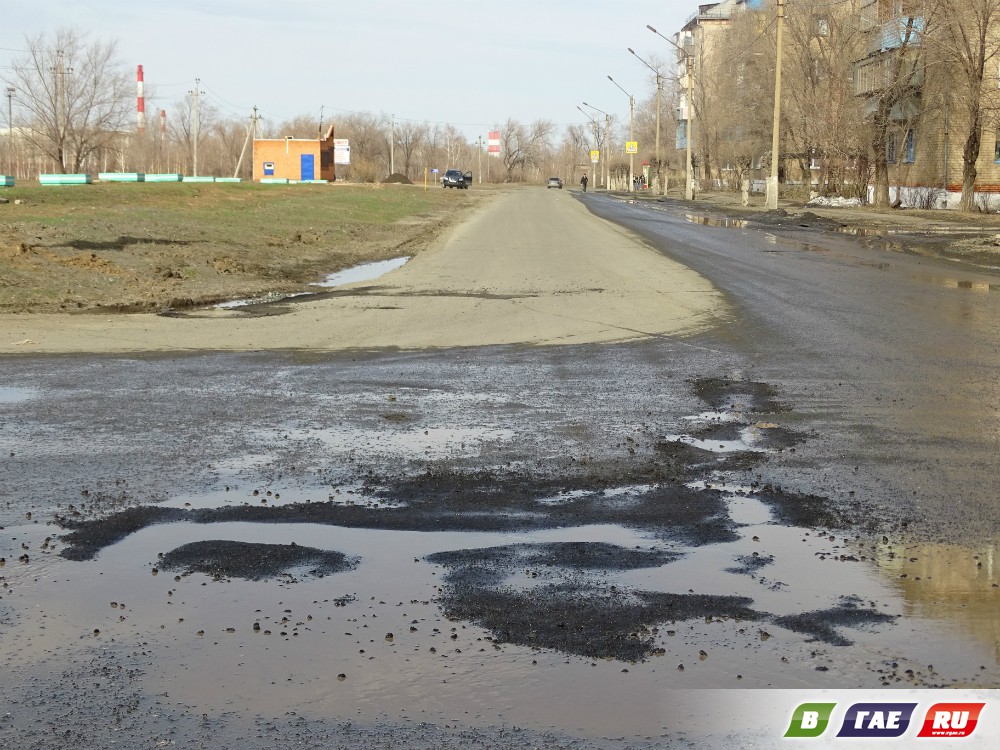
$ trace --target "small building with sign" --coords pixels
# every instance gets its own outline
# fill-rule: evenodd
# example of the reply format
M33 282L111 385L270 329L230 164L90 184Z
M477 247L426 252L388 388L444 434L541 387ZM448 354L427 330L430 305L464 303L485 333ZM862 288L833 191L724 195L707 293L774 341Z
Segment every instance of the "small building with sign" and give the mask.
M334 152L335 146L334 127L332 124L322 139L300 139L289 137L278 139L254 139L253 144L253 180L257 182L264 180L299 182L324 181L333 182L336 178Z

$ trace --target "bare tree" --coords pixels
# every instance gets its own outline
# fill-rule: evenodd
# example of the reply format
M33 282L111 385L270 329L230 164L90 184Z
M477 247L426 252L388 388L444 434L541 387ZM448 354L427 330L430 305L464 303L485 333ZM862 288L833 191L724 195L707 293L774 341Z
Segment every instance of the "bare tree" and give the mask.
M112 147L129 127L130 106L134 93L127 68L116 58L116 42L88 42L84 35L71 29L59 29L50 39L42 35L26 39L28 51L26 55L14 61L12 76L7 82L17 90L17 107L28 114L30 128L24 138L40 151L57 162L62 171L79 171L86 160L99 150Z
M501 158L506 173L505 182L515 182L515 172L518 180L523 180L527 167L536 167L541 165L550 148L550 139L554 131L554 124L540 119L528 127L513 119L508 119L501 131Z
M189 171L193 166L194 147L196 135L195 130L195 98L193 94L188 93L173 112L169 128L170 137L183 153L182 162L185 166L185 171ZM198 130L197 136L199 150L204 139L216 123L217 111L215 107L201 98L198 102L197 120Z
M863 103L852 90L853 65L863 51L863 35L857 24L859 7L855 1L833 4L826 0L802 0L786 20L787 37L783 113L784 137L788 152L798 160L800 173L814 177L820 192L839 193L847 178L847 165L867 150L857 125L863 120Z
M409 177L413 176L412 169L414 156L422 147L428 136L429 128L426 124L416 123L412 121L403 120L397 123L395 129L396 144L400 151L403 158L403 173Z
M865 97L868 110L867 127L874 194L873 204L880 207L889 207L889 155L887 151L895 124L902 119L912 118L914 108L919 108L919 92L923 84L926 61L924 38L932 26L931 7L927 6L918 12L916 6L872 3L862 8L862 20L868 39L869 55L858 63L855 79L856 93Z
M951 94L961 115L956 119L965 132L960 211L975 211L975 187L977 176L977 162L981 150L984 119L1000 105L996 82L996 63L1000 57L1000 39L997 27L1000 20L1000 0L942 0L938 37L946 49L952 65Z
M383 118L370 113L351 113L337 122L337 136L349 139L351 144L351 160L350 173L353 179L372 183L387 174L388 160L388 127Z

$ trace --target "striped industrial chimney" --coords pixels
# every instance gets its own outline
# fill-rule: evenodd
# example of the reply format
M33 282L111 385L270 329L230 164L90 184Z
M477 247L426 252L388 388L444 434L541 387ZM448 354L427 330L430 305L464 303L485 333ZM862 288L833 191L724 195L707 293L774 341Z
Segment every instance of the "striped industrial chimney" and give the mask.
M141 133L145 132L146 125L145 116L144 87L144 81L143 66L138 64L137 71L137 130Z

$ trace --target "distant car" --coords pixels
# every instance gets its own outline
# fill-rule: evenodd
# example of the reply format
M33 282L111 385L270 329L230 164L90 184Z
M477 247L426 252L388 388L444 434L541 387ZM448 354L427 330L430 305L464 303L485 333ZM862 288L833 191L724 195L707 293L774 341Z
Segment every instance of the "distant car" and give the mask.
M448 169L442 178L442 187L447 188L451 187L459 189L468 189L469 185L472 181L472 173L468 172L464 173L460 170L456 169Z
M563 189L563 182L561 178L557 177L550 177L547 182L547 188L554 188Z

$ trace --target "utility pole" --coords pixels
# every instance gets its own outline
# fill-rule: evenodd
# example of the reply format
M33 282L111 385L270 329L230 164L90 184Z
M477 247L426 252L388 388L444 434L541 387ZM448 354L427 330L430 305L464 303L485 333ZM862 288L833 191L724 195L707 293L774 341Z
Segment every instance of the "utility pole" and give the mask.
M629 96L630 104L630 119L629 142L634 142L634 97L622 87L609 75L606 77L617 87ZM634 188L634 152L629 151L629 180L628 191L632 192Z
M692 148L694 133L694 117L693 78L694 62L692 49L685 49L659 32L652 25L647 25L647 29L657 35L684 55L687 87L685 131L686 141L686 177L685 200L694 200L694 180L693 171ZM666 195L666 182L664 180L663 195Z
M777 44L773 118L772 133L771 167L766 189L766 208L773 210L778 208L778 173L779 151L780 107L782 60L782 37L784 14L784 0L777 0L777 21L776 32Z
M395 174L394 157L395 133L395 116L391 115L391 128L390 151L390 175Z
M657 163L657 170L656 175L658 181L659 179L661 162L660 153L660 126L661 112L662 90L662 77L659 70L651 65L641 57L631 48L627 48L630 53L655 74L657 90L656 117L655 148L655 155Z
M65 169L66 156L64 146L66 138L65 134L68 124L68 120L66 108L66 96L65 75L73 72L73 68L66 68L64 64L64 50L59 49L57 53L57 65L49 70L55 74L55 127L57 139L59 146L60 168Z
M693 87L693 69L694 63L692 54L686 54L687 102L686 165L686 179L685 199L689 201L694 200L694 180L692 152L694 137L694 110Z
M481 135L477 137L477 172L478 178L480 185L482 182L482 172L481 168L482 148L482 139Z
M205 93L200 91L200 78L195 78L195 90L187 92L193 95L193 176L198 176L198 151L199 129L199 98L200 94Z
M321 140L323 136L323 126L324 106L326 105L321 105L320 109L319 128L318 135ZM256 113L256 106L255 108L254 108Z
M257 114L258 110L257 106L254 106L250 125L248 126L247 133L243 147L235 169L233 177L238 177L247 146L251 139L256 138L257 132L257 123L259 118Z
M14 176L13 167L13 163L14 141L12 119L12 99L16 89L12 86L8 86L6 90L8 101L8 146L9 150L8 155L8 174Z

